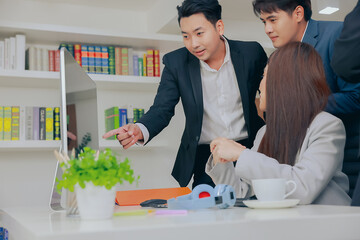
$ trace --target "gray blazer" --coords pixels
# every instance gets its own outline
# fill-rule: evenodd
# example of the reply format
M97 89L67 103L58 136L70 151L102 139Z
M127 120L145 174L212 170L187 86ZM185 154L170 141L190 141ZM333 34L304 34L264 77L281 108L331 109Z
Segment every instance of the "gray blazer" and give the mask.
M345 130L342 121L330 114L325 112L320 112L314 119L310 125L302 145L296 157L296 164L292 166L285 164L280 164L277 160L257 152L258 148L266 130L266 125L259 130L255 139L253 148L244 150L237 161L236 167L233 166L232 162L223 163L219 163L214 166L211 157L208 161L206 167L206 172L213 180L215 184L225 184L232 185L235 189L237 196L242 198L254 195L251 185L251 179L272 178L284 178L288 180L294 180L297 184L297 190L288 198L300 199L300 204L311 204L350 205L351 200L347 193L349 186L349 182L347 176L341 172L345 141Z

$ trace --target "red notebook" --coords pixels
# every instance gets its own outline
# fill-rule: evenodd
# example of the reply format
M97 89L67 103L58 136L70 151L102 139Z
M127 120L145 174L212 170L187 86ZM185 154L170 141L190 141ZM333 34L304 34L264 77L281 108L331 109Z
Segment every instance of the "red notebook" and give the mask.
M191 193L191 190L187 187L181 187L177 188L173 188L151 189L137 190L121 191L117 191L116 196L116 203L121 206L125 206L138 205L142 202L151 199L164 199L166 200Z

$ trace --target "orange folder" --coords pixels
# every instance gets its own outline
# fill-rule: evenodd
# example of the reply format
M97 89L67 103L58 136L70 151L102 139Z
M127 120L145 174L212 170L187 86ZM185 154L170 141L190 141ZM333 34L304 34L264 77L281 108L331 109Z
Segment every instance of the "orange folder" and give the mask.
M121 206L125 206L138 205L142 202L151 199L164 199L166 200L191 193L191 190L187 187L180 187L176 188L172 188L152 189L137 190L121 191L117 191L116 196L116 203Z

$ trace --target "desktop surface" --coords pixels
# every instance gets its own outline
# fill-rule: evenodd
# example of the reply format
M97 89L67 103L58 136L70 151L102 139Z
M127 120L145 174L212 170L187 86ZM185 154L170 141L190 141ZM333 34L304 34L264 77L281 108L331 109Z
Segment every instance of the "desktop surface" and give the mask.
M82 220L78 218L66 217L65 212L55 212L46 207L25 208L20 207L3 209L0 213L0 226L7 228L9 232L10 240L56 239L74 239L78 240L87 239L104 239L108 240L117 239L152 239L156 240L163 239L181 240L186 239L228 239L232 238L247 239L360 239L360 207L312 205L281 209L261 209L239 208L219 209L215 208L189 211L187 215L178 215L160 216L152 214L137 216L120 216L107 220ZM141 209L137 206L131 207L116 207L115 211Z

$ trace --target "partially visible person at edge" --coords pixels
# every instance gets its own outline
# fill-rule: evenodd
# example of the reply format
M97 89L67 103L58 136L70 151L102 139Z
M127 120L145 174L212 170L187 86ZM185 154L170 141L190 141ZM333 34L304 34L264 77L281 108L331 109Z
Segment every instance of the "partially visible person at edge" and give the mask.
M323 62L327 83L331 91L325 111L326 111L338 117L343 121L346 131L346 142L344 156L343 170L351 180L350 185L350 197L352 193L360 167L359 161L360 149L360 83L355 84L347 82L336 75L331 67L330 62L333 53L335 40L339 37L343 26L341 22L325 21L318 21L311 19L312 12L310 0L255 0L253 3L253 10L264 24L265 32L272 41L274 47L277 48L293 41L300 41L312 45L320 55Z
M327 99L330 92L326 83L324 71L320 57L313 47L308 44L299 42L291 42L275 51L271 56L260 86L260 109L266 112L266 124L258 132L251 150L234 141L223 138L214 139L211 143L212 156L207 163L206 170L216 184L228 184L234 186L238 198L246 198L254 195L250 180L269 178L283 178L297 182L297 188L290 198L299 199L302 204L350 205L351 200L347 193L348 187L348 177L341 171L345 140L345 129L341 120L331 114L323 111L327 103ZM235 168L233 161L238 161Z
M135 124L129 124L107 133L102 137L106 138L115 135L125 149L140 141L146 144L166 127L174 114L174 109L180 99L183 107L186 119L185 127L173 169L172 174L181 186L187 186L193 176L192 188L200 184L214 185L211 179L205 172L205 164L210 155L209 146L210 142L217 137L224 136L239 142L246 146L251 147L257 130L264 124L263 120L258 116L255 104L255 96L268 58L258 42L233 41L224 37L224 24L221 18L221 7L217 0L185 0L178 8L178 20L185 47L166 54L163 58L164 68L161 77L161 81L153 104L147 113Z
M359 0L353 11L348 14L345 19L343 29L339 38L335 42L331 65L337 75L341 77L346 81L354 83L360 83L360 0Z

